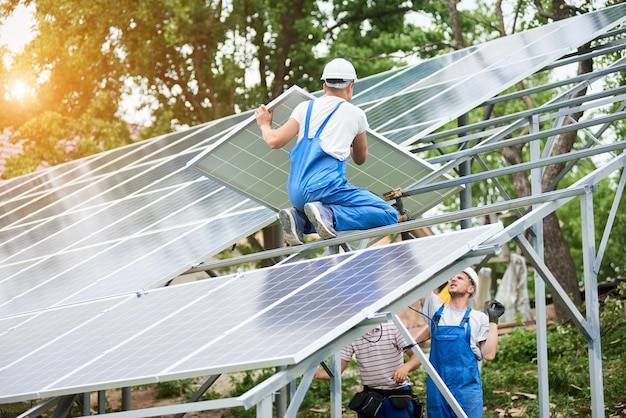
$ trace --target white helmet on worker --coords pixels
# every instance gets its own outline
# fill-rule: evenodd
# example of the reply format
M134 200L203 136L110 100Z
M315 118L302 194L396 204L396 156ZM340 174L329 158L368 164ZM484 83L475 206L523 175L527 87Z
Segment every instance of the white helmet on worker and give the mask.
M325 65L321 78L328 87L342 89L348 87L350 83L357 80L356 70L350 62L342 58L336 58Z
M478 287L479 279L477 274L475 270L471 267L467 267L462 271L467 275L471 282L475 290L474 291L470 297L472 297L476 295L478 291Z

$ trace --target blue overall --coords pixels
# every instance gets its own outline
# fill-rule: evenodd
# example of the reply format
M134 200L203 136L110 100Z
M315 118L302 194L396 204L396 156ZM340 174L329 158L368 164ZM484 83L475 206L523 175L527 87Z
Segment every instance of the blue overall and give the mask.
M325 119L313 137L309 137L309 130L310 118L314 101L310 100L305 121L303 137L290 152L290 170L287 186L288 194L291 202L296 209L303 213L305 203L319 201L330 206L333 212L335 220L335 229L338 231L366 229L398 223L398 215L395 209L381 198L366 190L357 187L348 182L345 175L347 160L341 161L325 153L320 145L320 136L328 121L344 101L339 102L330 114ZM303 232L308 233L315 232L308 222Z
M478 418L482 417L483 402L482 385L480 374L476 358L470 347L470 338L471 330L469 319L471 308L467 309L459 326L439 326L438 322L443 311L443 304L434 316L431 325L431 338L430 361L462 408L469 418ZM447 418L453 418L457 416L430 377L427 378L427 399L426 404L428 417Z

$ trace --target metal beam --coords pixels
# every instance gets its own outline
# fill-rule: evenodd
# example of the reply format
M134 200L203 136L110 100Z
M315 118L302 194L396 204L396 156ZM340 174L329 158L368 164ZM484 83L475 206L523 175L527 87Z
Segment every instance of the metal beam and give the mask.
M562 190L543 194L539 196L529 196L458 211L443 214L421 219L413 220L383 227L341 234L336 238L317 241L298 246L287 247L239 256L228 259L204 263L186 271L189 273L217 269L260 260L288 255L309 254L319 249L345 242L349 242L372 238L378 238L448 222L455 222L461 220L528 206L539 203L546 203L564 199L568 201L581 194L585 193L585 185L578 185ZM283 260L294 261L300 257ZM509 240L514 238L510 236Z
M592 417L597 418L605 417L604 408L601 344L600 332L598 286L597 281L597 273L594 269L595 263L595 238L593 202L593 194L587 194L581 198L582 236L583 263L585 288L585 302L587 317L593 332L593 338L588 340L589 369L592 407Z

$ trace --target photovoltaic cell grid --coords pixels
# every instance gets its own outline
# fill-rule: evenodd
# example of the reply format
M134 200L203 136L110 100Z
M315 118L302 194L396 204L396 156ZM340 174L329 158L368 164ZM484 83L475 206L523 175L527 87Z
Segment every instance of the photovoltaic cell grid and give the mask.
M283 149L272 149L264 142L253 115L247 121L190 161L189 166L227 186L239 191L276 211L291 206L286 189L286 185L290 166L289 153L295 144L295 140L290 141ZM373 131L367 131L368 158L365 164L357 166L350 160L348 164L347 175L348 180L355 185L366 189L379 196L398 188L408 189L434 170L432 166L398 147ZM273 122L276 127L285 123L298 103L315 97L295 85L267 106L273 111ZM458 192L459 188L449 188L404 198L403 205L414 216L421 214L447 198L452 194ZM441 175L438 180L442 181L447 178Z
M0 317L7 316L160 286L200 262L275 221L273 212L205 177L186 169L185 163L219 135L238 124L243 117L239 115L196 128L124 147L125 151L116 150L48 169L21 182L12 182L10 190L4 188L0 221Z
M8 352L0 358L0 403L10 402L204 375L297 363L351 330L371 314L383 311L397 300L428 282L433 276L469 253L503 228L497 224L402 242L385 246L277 266L145 292L60 307L38 314L23 315L22 324L15 326L20 317L0 319L0 340ZM49 329L50 319L60 326L55 330Z
M447 56L448 60L437 57L419 64L411 68L414 77L405 77L405 73L395 72L384 78L375 78L381 82L373 86L369 79L356 82L353 103L365 109L372 129L398 145L406 146L416 142L422 137L460 116L528 76L624 21L626 17L626 4L615 6L584 14L472 47ZM398 83L399 79L412 80L414 84Z

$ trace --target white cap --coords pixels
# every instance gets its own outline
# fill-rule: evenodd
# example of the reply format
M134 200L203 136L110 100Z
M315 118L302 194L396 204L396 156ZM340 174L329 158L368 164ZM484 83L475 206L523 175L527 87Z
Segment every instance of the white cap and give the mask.
M477 294L478 290L478 286L479 280L478 276L475 270L471 267L467 267L462 271L467 274L475 289L471 296L469 297L472 297Z
M356 70L350 62L342 58L336 58L325 65L322 75L321 80L324 80L326 85L333 88L346 88L349 84L357 79ZM328 80L332 80L334 82L328 82Z

